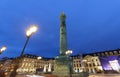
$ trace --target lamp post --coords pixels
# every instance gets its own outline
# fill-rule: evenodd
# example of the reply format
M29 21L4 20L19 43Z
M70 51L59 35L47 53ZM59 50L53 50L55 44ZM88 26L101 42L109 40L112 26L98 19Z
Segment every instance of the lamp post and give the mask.
M17 61L18 63L16 63L13 70L10 75L10 77L16 77L17 73L16 71L19 67L19 63L22 63L21 62L21 60L24 53L24 51L26 47L26 45L27 45L30 38L37 30L37 26L36 25L32 25L26 32L26 35L27 39L21 53L20 56Z
M20 57L23 56L25 48L26 48L26 44L27 45L30 38L37 30L37 26L35 25L31 26L26 32L26 35L27 39L24 46L20 55Z
M5 51L7 47L5 46L3 46L0 50L0 54L4 51Z

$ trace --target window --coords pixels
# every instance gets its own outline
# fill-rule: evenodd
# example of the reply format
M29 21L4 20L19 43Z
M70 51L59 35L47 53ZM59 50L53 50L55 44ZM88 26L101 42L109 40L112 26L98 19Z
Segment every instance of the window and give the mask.
M118 54L117 51L114 51L114 54L117 55Z
M89 64L90 67L93 65Z
M118 51L119 53L120 55L120 50Z
M78 63L77 66L78 68Z
M81 63L80 66L81 68Z
M110 55L113 55L113 52L110 52Z
M93 66L95 66L95 63L93 63Z
M105 52L105 55L108 56L108 52Z

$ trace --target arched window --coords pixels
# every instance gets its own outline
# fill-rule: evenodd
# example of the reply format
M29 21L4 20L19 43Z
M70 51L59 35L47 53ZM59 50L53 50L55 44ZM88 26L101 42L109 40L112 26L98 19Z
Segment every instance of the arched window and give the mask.
M117 51L114 51L114 55L118 55Z
M108 53L111 55L113 55L113 52Z

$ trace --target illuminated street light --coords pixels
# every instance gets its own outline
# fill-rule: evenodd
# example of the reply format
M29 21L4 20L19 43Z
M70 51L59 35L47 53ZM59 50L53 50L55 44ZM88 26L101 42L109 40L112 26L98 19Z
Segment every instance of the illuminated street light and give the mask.
M5 46L3 46L0 50L0 54L4 51L5 51L7 47Z
M34 25L30 27L26 32L26 36L29 37L37 31L37 26Z
M32 34L33 35L37 30L38 29L36 25L32 25L26 32L26 35L27 39L23 48L20 56L23 56L24 52L24 51L29 40Z
M66 55L70 55L74 52L71 50L67 50L66 53Z
M26 32L26 35L27 39L21 53L19 58L17 59L22 59L22 57L24 53L24 51L28 42L30 38L37 30L37 26L36 25L32 25ZM19 64L20 63L22 63L20 61L22 60L17 61L19 62L18 64L15 64L14 68L15 67L11 73L10 77L16 77L17 73L18 72L16 72L19 67Z
M40 57L37 57L38 60L43 58L39 56Z

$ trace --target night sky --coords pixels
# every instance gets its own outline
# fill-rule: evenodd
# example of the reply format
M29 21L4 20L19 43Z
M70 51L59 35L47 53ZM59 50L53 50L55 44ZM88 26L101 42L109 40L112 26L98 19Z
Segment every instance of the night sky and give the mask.
M32 36L31 37L25 51L25 54L32 54L47 57L54 57L58 55L59 53L59 35L60 21L59 17L63 10L67 17L66 22L67 28L68 48L68 49L73 50L73 55L80 53L85 53L98 52L107 50L111 50L115 49L120 48L120 0L0 0L0 46L1 48L4 44L5 45L7 46L7 50L0 55L0 58L7 57L15 57L19 56L26 40L27 39L25 34L26 30L30 27L30 25L34 24L38 25L38 31Z

